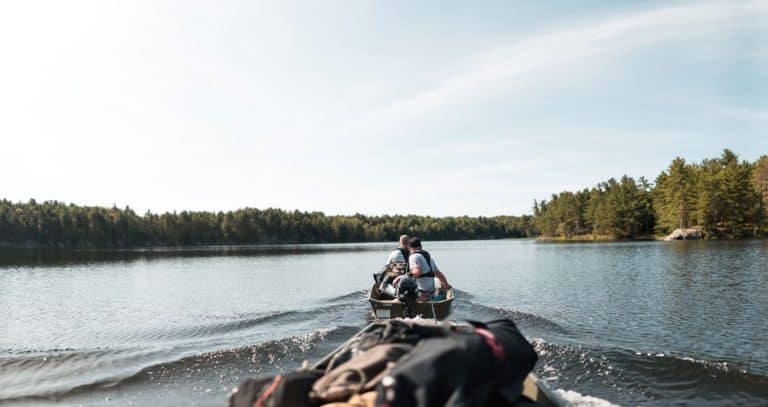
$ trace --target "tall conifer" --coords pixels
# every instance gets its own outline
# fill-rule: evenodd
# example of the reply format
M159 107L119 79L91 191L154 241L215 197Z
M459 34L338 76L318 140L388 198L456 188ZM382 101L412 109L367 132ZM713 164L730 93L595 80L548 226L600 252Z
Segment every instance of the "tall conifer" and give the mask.
M656 213L658 221L657 226L660 231L666 232L676 228L687 228L693 224L692 214L695 208L695 172L692 166L686 164L683 158L678 157L673 160L668 169L657 178L654 192Z

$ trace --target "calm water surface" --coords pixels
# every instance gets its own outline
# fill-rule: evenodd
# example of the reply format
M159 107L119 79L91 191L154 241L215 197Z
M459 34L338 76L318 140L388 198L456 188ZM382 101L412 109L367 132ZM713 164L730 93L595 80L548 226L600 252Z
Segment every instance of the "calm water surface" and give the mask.
M382 266L393 244L350 244L108 252L47 252L0 249L0 404L18 405L224 405L229 390L246 377L297 367L304 359L317 360L367 323L370 317L363 290L372 282L371 274ZM567 397L578 393L623 405L767 405L768 397L768 242L657 242L585 244L550 244L525 240L432 242L425 244L458 292L452 319L513 318L540 353L538 374ZM590 398L574 399L586 405Z

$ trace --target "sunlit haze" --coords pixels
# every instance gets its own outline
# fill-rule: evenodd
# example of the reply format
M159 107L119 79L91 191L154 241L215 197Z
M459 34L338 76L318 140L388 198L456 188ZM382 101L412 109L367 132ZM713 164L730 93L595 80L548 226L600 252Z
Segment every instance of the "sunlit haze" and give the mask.
M768 151L768 1L726 2L594 2L588 7L582 2L398 2L338 1L306 2L66 1L19 1L0 4L0 197L15 201L56 200L86 205L130 206L138 211L229 210L245 207L317 210L332 214L498 215L531 213L532 201L566 189L580 189L623 174L654 179L676 155L695 162L729 148L750 162Z

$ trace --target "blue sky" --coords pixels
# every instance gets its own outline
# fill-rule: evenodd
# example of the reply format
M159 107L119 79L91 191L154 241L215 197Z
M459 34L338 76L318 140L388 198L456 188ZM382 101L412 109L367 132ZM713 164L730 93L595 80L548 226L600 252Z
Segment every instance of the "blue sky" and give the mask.
M248 206L364 214L486 215L531 213L532 201L566 189L580 189L623 174L654 179L676 155L696 162L730 148L750 162L768 151L768 1L722 2L419 2L165 2L29 2L0 4L0 196L16 201L54 199L81 204L130 206L140 211L227 210Z

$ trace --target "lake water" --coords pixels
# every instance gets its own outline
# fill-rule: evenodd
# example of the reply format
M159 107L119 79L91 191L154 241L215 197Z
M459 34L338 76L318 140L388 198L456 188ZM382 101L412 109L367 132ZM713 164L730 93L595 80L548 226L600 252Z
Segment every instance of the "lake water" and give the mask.
M208 248L204 249L104 252L0 250L0 405L225 405L229 391L247 376L296 368L304 359L317 360L369 322L370 312L364 297L374 271L380 270L393 244L350 244ZM451 319L481 319L512 318L540 352L537 373L562 395L585 405L597 398L620 405L767 405L768 397L768 241L719 242L655 242L558 244L521 240L492 241L430 242L424 243L457 291Z

